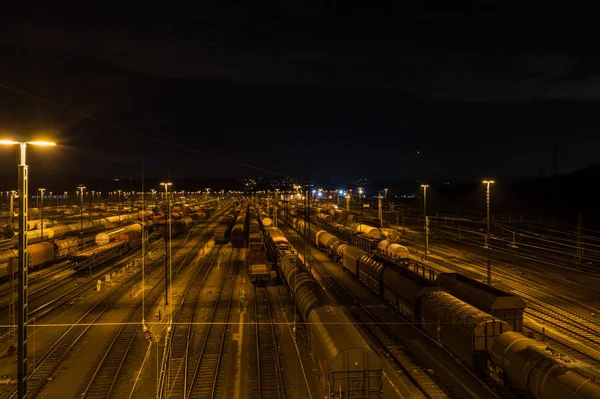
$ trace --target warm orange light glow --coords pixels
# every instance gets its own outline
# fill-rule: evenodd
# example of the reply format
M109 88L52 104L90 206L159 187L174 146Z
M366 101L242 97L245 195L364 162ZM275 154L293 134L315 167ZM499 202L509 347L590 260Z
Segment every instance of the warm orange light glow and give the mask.
M38 141L26 142L22 143L20 142L7 139L2 139L4 140L0 140L0 145L8 145L27 144L39 146L56 146L57 144L53 142L45 141Z
M485 184L493 184L496 182L493 180L483 180L482 183Z
M58 145L54 142L46 141L34 141L30 142L27 142L27 144L39 146L54 146Z

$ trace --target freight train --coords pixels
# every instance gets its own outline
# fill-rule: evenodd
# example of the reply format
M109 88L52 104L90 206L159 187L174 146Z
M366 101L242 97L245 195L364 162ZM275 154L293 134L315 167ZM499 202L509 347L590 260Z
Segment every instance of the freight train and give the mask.
M244 248L245 246L245 233L244 224L240 222L241 223L236 223L231 230L230 237L231 244L233 248Z
M141 243L141 235L142 225L138 223L133 223L107 232L102 224L92 225L85 231L86 235L93 234L89 237L82 237L66 235L63 239L42 242L28 245L28 252L30 259L30 271L41 267L68 259L76 263L93 256L99 256L110 251L133 249ZM0 280L8 278L10 259L18 256L17 250L10 250L0 252ZM183 233L188 230L192 223L192 218L183 218L172 223L172 236ZM80 224L77 224L77 230L73 230L70 225L56 226L55 230L65 228L65 231L79 233ZM28 232L28 241L31 234L38 230ZM103 221L114 220L105 217ZM46 228L43 235L47 237ZM84 222L84 229L87 227Z
M230 237L230 233L232 228L235 223L236 219L235 212L230 212L225 216L220 224L215 228L213 237L215 244L225 244L229 241Z
M451 352L458 360L480 376L491 377L504 392L513 396L546 399L578 398L583 399L600 398L600 373L582 363L561 354L557 351L522 335L522 309L513 312L501 311L495 317L456 297L479 299L486 296L498 299L500 294L490 291L475 297L475 289L484 290L468 278L456 273L438 276L435 282L394 263L379 261L359 248L351 246L322 230L310 229L310 239L313 244L331 254L335 253L340 260L343 268L372 292L421 329L426 334ZM290 226L300 233L304 231L301 221L290 217ZM391 249L388 244L382 244L382 250L397 256L403 249ZM493 307L489 300L478 307ZM502 303L501 298L493 303Z
M79 221L67 224L48 226L46 221L44 224L43 235L42 231L39 227L41 221L39 220L28 222L28 228L27 239L29 244L34 244L39 242L71 236L78 236L98 233L113 225L126 224L142 218L141 213L126 214L95 219L91 221L89 220ZM18 236L14 235L11 239L11 242L15 248L18 243ZM146 211L144 216L149 219L153 213Z
M268 283L275 279L277 275L275 271L273 271L271 262L269 262L263 236L261 229L261 224L258 219L258 212L252 207L250 207L248 226L248 251L247 260L250 280L255 283L258 284Z
M33 270L52 263L62 261L68 259L70 255L77 251L80 246L80 240L74 237L70 237L61 240L57 240L53 242L47 242L35 244L28 246L28 254L30 258L29 269ZM0 253L0 280L6 280L9 276L9 265L12 259L18 259L18 250L9 250ZM15 269L12 273L16 273Z
M310 273L300 264L294 249L277 228L271 226L266 236L270 243L277 248L278 254L280 273L294 298L298 312L306 323L310 337L310 351L317 366L321 383L327 390L327 398L353 398L378 399L382 397L382 362L377 352L368 345L344 308L334 305L326 296ZM277 241L272 240L276 237Z

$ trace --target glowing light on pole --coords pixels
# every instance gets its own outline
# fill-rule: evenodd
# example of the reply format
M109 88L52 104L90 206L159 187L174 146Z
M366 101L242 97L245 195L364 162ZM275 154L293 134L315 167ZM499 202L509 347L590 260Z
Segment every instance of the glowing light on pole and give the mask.
M169 186L173 186L171 182L159 183L165 187L165 205L166 209L165 218L165 229L167 233L165 236L165 281L165 305L169 305L171 301L170 300L170 292L169 288L170 282L170 259L171 261L170 253L171 231L171 219L169 197Z
M87 188L84 186L79 186L77 189L79 190L80 202L80 228L82 232L83 230L83 216L84 196L84 190Z
M39 188L40 193L41 191L40 211L41 227L40 238L40 242L44 241L44 234L43 236L44 230L44 226L43 209L44 193L46 189L44 188Z
M424 201L424 214L425 236L425 246L424 259L427 259L427 255L430 253L429 246L429 220L427 216L427 188L430 186L422 183L421 187L423 188L424 196L423 195Z
M492 283L492 269L491 264L490 241L491 218L490 213L490 186L496 182L493 180L483 180L482 183L486 185L486 211L487 229L485 239L485 246L483 247L487 249L487 282L490 286Z
M26 397L27 393L27 330L28 310L27 306L28 298L27 294L28 286L27 218L28 218L28 166L26 163L26 151L27 145L42 146L56 146L54 142L42 141L22 142L10 140L0 140L0 145L19 145L20 149L19 180L18 196L19 202L19 222L18 245L18 307L17 311L18 315L17 326L18 347L17 388L17 398L22 399Z

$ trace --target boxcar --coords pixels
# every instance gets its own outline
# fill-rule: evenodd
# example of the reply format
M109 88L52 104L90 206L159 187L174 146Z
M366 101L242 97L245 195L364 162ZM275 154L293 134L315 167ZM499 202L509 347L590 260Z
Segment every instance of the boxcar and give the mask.
M523 332L523 313L526 305L521 297L504 290L488 285L459 273L444 273L437 277L437 284L458 298L483 311L510 324L514 331Z
M445 292L438 291L428 293L422 296L421 303L421 318L420 323L423 330L431 337L437 341L450 351L462 362L473 370L483 373L486 368L489 351L495 339L503 333L511 331L512 327L504 321L497 319Z

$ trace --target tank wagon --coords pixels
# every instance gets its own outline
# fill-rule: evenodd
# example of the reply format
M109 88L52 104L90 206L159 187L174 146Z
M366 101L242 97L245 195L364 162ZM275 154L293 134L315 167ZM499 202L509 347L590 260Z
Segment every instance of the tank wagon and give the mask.
M509 392L520 396L525 393L534 398L547 399L557 399L570 398L585 399L600 398L600 373L593 369L550 348L543 344L528 338L516 332L508 332L495 339L491 347L490 354L489 375Z
M350 228L335 222L323 222L317 220L318 226L330 233L349 243L366 251L369 252L375 251L382 238L377 238Z
M230 240L233 248L245 248L245 237L244 224L238 221L233 227L230 234ZM239 216L238 219L239 221Z
M273 224L272 220L270 219L266 213L261 213L260 216L261 223L263 227L264 228L271 227Z
M391 260L395 262L402 261L407 261L409 258L409 252L408 248L399 244L392 242L388 240L384 240L379 243L377 249L378 253Z
M326 296L310 273L301 264L288 241L284 238L274 245L278 246L281 273L295 300L298 312L306 323L310 336L310 350L319 372L320 380L326 388L329 398L362 398L369 399L382 398L382 362L378 354L366 343L357 327L353 324L345 309L333 305Z
M80 219L72 223L61 225L54 225L48 228L46 223L43 230L43 237L41 236L42 230L36 227L42 222L38 220L28 222L28 227L31 231L28 232L28 243L32 244L48 240L57 239L68 236L81 236L89 234L96 234L107 229L107 227L115 225L128 224L134 221L141 219L141 212L93 219L91 222L88 218L81 223ZM12 245L16 247L18 243L18 236L14 235L11 239Z
M96 244L100 246L105 245L112 241L117 237L124 234L132 237L141 236L142 226L143 225L136 223L130 225L97 234L95 240ZM136 239L139 241L139 238ZM130 233L129 235L126 233Z
M249 226L248 233L251 234L259 233L260 229L260 227L257 219L253 219L251 218L249 222Z

